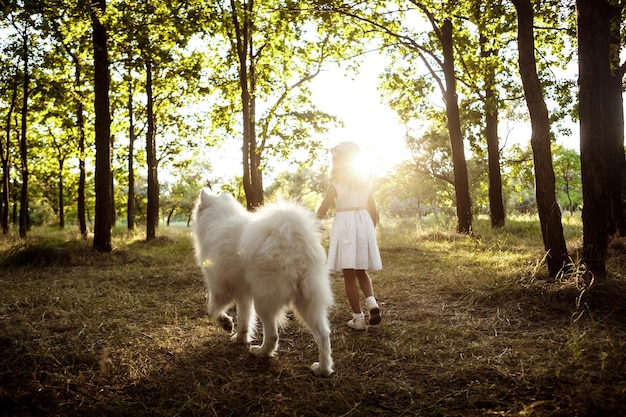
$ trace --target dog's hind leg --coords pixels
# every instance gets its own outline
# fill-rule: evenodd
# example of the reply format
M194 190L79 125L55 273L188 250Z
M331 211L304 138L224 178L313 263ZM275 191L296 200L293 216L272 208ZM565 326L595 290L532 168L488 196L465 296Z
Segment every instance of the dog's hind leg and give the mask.
M261 346L250 346L250 352L257 356L261 356L270 357L274 355L276 351L278 343L278 325L277 318L279 311L274 311L263 309L257 312L263 327L263 341Z
M328 329L328 324L317 323L321 326L316 329L314 326L311 330L317 343L319 352L319 358L318 362L314 362L310 370L317 376L329 376L334 372L333 368L333 363L331 353L330 333Z
M218 295L210 291L208 299L208 310L210 317L214 319L223 329L229 333L232 333L234 327L232 317L226 314L226 310L232 303L232 299L224 297Z
M254 334L254 307L251 299L236 300L237 316L237 331L233 336L233 341L246 344L250 342Z
M310 369L317 376L330 376L333 372L333 362L331 354L330 329L326 314L326 308L312 301L310 302L297 303L296 308L301 319L310 330L313 335L318 347L319 355L318 362L314 362Z

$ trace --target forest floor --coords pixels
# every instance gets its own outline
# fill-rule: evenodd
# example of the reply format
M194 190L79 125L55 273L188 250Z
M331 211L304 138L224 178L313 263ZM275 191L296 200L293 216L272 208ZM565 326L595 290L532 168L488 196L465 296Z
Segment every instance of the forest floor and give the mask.
M385 221L378 230L384 269L371 273L384 318L381 324L357 333L345 325L350 316L341 277L331 276L336 302L330 314L335 375L326 378L314 377L308 369L318 356L312 335L294 318L281 331L278 355L270 359L255 358L241 345L237 345L207 316L205 292L187 228L160 228L158 239L145 243L141 237L118 232L112 254L95 254L89 245L67 232L36 234L24 241L4 237L0 244L0 416L242 416L246 415L281 416L624 416L626 410L626 239L612 242L608 279L592 281L581 272L549 281L542 260L541 237L537 220L510 220L502 230L492 231L486 221L476 220L475 229L483 235L468 237L406 221ZM580 221L564 219L567 242L574 263L581 244Z

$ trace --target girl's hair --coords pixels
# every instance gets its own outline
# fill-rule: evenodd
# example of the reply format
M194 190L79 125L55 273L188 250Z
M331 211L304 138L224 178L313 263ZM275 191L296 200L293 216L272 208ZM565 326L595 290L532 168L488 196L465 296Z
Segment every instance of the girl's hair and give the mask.
M330 174L331 181L339 183L350 188L357 188L366 187L368 183L366 178L360 171L356 169L355 160L361 152L359 148L354 142L342 142L331 150L333 156L332 167Z

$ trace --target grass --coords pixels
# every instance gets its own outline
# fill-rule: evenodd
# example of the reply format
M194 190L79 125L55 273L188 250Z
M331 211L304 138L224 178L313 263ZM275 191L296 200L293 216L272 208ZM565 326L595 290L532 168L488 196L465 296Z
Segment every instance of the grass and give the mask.
M160 228L161 237L147 244L141 236L116 231L112 254L98 254L71 232L36 231L26 242L4 237L0 242L0 406L2 415L181 416L364 416L410 415L421 416L584 416L626 415L626 283L623 278L626 255L626 240L613 241L608 266L611 273L608 279L590 285L579 277L567 276L549 283L542 261L541 238L537 220L530 218L509 219L504 229L492 232L486 220L477 219L473 238L452 233L454 226L386 219L378 229L384 270L371 273L384 316L383 323L364 332L352 332L345 324L350 315L340 277L331 277L337 301L331 313L333 355L336 374L329 378L314 378L307 369L317 356L317 348L310 334L296 320L289 320L282 331L278 356L267 361L251 356L245 347L232 344L228 336L207 317L202 279L194 260L187 228ZM565 219L564 228L574 264L581 243L579 219Z

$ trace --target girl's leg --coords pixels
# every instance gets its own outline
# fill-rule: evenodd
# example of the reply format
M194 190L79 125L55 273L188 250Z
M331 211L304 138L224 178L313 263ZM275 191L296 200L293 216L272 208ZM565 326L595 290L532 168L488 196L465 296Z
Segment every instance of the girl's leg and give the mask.
M372 283L367 271L363 270L356 270L355 273L356 277L359 281L359 285L364 294L366 298L372 296L373 296L373 288Z
M360 300L355 270L351 269L344 269L343 271L347 298L353 311L353 318L348 322L348 326L356 330L366 330L365 319L363 312L361 311Z
M354 314L361 313L360 299L357 285L356 280L356 271L353 269L343 269L343 273L345 285L345 289L348 300Z
M371 280L369 276L365 270L356 270L356 276L359 282L359 284L366 298L366 305L369 312L369 324L374 325L380 323L381 320L380 309L373 294L373 288Z

